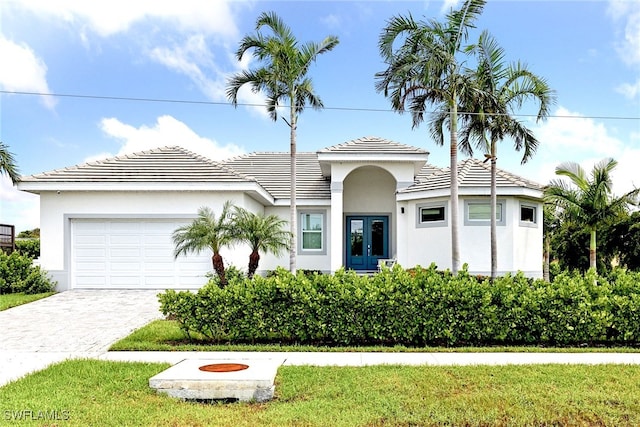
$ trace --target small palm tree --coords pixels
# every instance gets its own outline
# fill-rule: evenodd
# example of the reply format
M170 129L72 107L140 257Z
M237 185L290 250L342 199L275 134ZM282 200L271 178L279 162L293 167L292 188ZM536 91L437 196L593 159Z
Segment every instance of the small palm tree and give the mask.
M331 36L327 37L320 43L310 42L300 45L290 29L278 15L272 12L264 12L258 18L256 24L256 34L244 36L236 53L239 62L247 51L253 50L253 56L261 62L262 66L254 70L243 71L231 77L227 85L227 97L237 106L238 91L247 83L255 93L263 91L267 98L267 110L274 121L278 119L278 108L282 102L288 103L289 120L285 120L290 128L290 231L291 235L290 250L290 270L295 273L296 265L296 151L297 115L302 112L307 104L316 109L322 109L323 103L314 91L312 81L308 76L309 68L321 54L331 51L339 42L337 37ZM274 35L266 36L259 32L262 27L268 27Z
M452 261L452 273L457 273L460 263L459 236L457 162L458 143L457 136L458 105L461 97L470 87L462 68L463 61L458 56L465 53L466 49L461 45L467 40L469 28L474 28L474 22L481 13L487 0L465 0L461 8L448 14L444 23L433 20L417 21L410 15L393 17L382 31L379 40L380 53L388 69L376 74L376 90L388 97L394 110L402 113L406 108L411 112L414 129L423 121L425 112L429 106L436 106L449 113L450 184ZM437 132L436 144L444 145L444 131L441 125Z
M290 232L283 229L288 222L275 215L270 215L266 216L247 211L246 209L236 207L233 217L234 239L246 243L251 247L251 253L249 257L248 272L248 277L252 279L259 264L260 256L260 252L271 253L279 255L288 249L291 238Z
M14 185L21 179L19 173L14 156L9 150L9 148L5 143L0 142L0 174L7 174L11 180Z
M585 227L590 233L589 258L590 268L597 269L596 247L597 229L622 212L627 210L629 206L638 204L639 187L616 198L612 193L612 181L610 176L611 172L617 165L617 161L609 158L597 163L591 172L591 177L587 178L587 173L579 164L572 162L561 163L556 169L556 174L568 177L573 185L568 184L562 180L552 180L545 190L545 200L558 206L566 217Z
M212 209L205 207L201 207L198 211L198 217L190 224L185 225L178 228L172 234L173 242L175 246L174 256L177 258L180 254L196 253L207 249L211 249L213 253L212 260L213 268L220 280L221 286L226 286L225 268L223 259L220 253L221 248L233 242L233 234L230 224L232 203L228 200L223 206L222 211L217 218Z

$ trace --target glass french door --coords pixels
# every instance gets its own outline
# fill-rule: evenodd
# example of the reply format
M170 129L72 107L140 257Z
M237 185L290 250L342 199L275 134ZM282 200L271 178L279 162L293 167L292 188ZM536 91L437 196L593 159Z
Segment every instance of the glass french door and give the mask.
M346 267L350 269L359 270L377 270L379 259L385 259L389 258L389 237L388 216L347 216L346 221Z

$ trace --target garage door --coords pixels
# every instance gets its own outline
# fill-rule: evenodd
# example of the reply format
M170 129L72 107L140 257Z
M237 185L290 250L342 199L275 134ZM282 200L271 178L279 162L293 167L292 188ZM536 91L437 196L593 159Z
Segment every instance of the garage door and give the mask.
M171 237L172 231L189 221L164 219L152 220L104 219L72 219L71 224L71 287L76 288L112 288L133 289L198 288L206 283L205 274L212 270L210 251L204 251L199 254L192 254L174 259L173 253L174 247Z

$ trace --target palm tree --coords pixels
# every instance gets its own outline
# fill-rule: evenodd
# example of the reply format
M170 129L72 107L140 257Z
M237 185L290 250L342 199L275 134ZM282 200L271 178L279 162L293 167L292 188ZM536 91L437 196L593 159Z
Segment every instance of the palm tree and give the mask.
M573 185L569 185L563 179L552 180L545 190L545 198L547 202L556 204L568 218L586 227L590 233L589 260L590 268L597 269L596 260L596 237L597 229L622 212L627 210L629 206L637 204L640 188L636 188L618 197L612 195L612 187L611 172L617 165L617 161L611 158L601 160L595 165L589 179L586 172L579 164L572 162L563 163L556 167L556 175L568 177Z
M253 50L253 56L261 62L262 66L254 70L245 70L228 79L227 96L236 107L239 89L248 83L254 92L264 92L267 98L267 111L275 122L278 117L278 107L282 106L282 102L288 103L289 121L283 118L290 128L290 173L291 177L290 196L290 231L291 235L290 250L290 270L295 273L296 265L296 137L298 114L302 112L307 104L316 109L324 107L321 99L315 94L311 79L307 75L311 66L321 54L331 51L339 42L336 36L328 36L320 43L310 42L300 45L288 26L273 12L264 12L258 18L256 24L256 34L244 36L236 53L239 62L247 51ZM259 31L264 26L268 27L274 35L266 36Z
M496 182L497 144L506 138L513 139L515 151L523 151L522 164L526 163L535 152L539 143L531 130L522 122L513 116L529 99L535 101L538 105L536 121L545 120L550 115L549 106L555 102L555 95L545 80L529 71L526 66L519 62L508 66L504 60L505 52L488 32L483 31L477 45L468 47L469 51L475 52L478 58L477 69L468 71L469 80L475 89L467 92L467 97L461 100L461 110L471 113L462 116L460 120L461 135L460 144L462 151L469 153L473 152L472 144L482 148L491 165L490 202L491 279L495 280L497 273L497 234L496 225L497 193ZM437 123L442 120L443 115L439 115Z
M9 147L4 143L0 142L0 174L7 174L11 180L14 185L20 180L19 172L13 154L9 151Z
M270 215L266 216L247 211L246 209L236 207L233 217L233 227L235 232L234 239L246 243L251 247L251 253L249 257L248 272L248 277L252 279L259 264L260 256L260 252L272 253L278 256L285 250L289 248L291 238L290 232L283 229L287 222L275 215Z
M178 228L173 232L172 236L175 247L174 256L177 258L180 254L196 253L207 249L211 249L213 253L212 260L213 268L220 280L221 286L226 286L225 268L223 259L220 253L221 248L233 242L233 233L230 225L231 213L231 204L228 200L223 206L222 210L218 218L210 207L201 207L198 211L198 217L190 224L185 225Z
M560 218L556 206L548 203L543 204L543 280L550 283L550 270L551 248L551 243L554 235L560 226Z
M463 52L462 45L468 39L468 29L473 27L473 23L483 10L486 0L466 0L460 9L449 12L444 23L433 20L425 21L417 21L411 16L396 16L389 20L379 39L379 48L381 55L388 67L385 71L376 73L376 89L390 99L392 108L399 112L403 112L408 108L412 115L414 129L423 121L426 107L430 105L437 106L448 112L450 159L452 273L457 273L460 264L459 237L457 162L458 141L457 136L458 103L468 89L469 84L462 70L462 65L457 56ZM435 139L437 144L444 145L444 132L441 126Z

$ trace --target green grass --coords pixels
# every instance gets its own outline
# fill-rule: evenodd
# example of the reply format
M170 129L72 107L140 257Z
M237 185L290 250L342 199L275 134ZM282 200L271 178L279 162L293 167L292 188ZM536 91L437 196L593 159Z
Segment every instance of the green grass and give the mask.
M0 410L4 425L117 426L356 426L462 425L467 426L566 425L630 426L640 424L640 366L608 365L561 365L445 367L374 366L370 367L280 367L276 380L276 399L265 403L208 404L184 402L157 393L148 387L148 379L169 365L159 364L75 360L61 363L0 388ZM59 416L58 421L29 420L46 414ZM28 421L14 419L28 411Z
M419 347L395 346L391 347L379 346L341 347L303 345L253 344L238 344L234 343L222 344L212 344L204 337L197 334L192 334L191 339L179 328L179 324L175 321L167 320L158 320L152 322L112 345L110 351L254 351L273 352L277 351L290 352L298 351L303 352L576 352L640 352L640 348L624 347L556 347L528 346L463 347Z
M56 292L47 292L49 293L29 294L29 295L22 293L0 294L0 311L31 302L47 297L54 294Z

